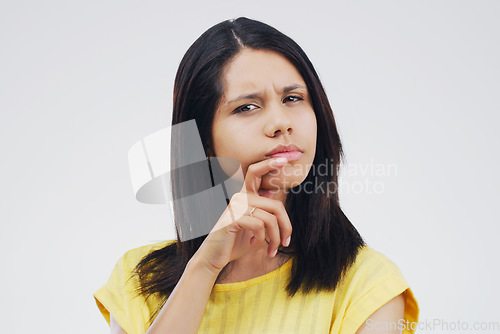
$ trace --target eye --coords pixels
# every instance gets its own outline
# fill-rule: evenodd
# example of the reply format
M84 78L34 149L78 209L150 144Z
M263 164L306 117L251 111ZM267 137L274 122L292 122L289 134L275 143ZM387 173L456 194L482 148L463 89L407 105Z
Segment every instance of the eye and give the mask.
M298 96L288 96L285 98L285 102L288 98L294 98L300 101L301 100L302 100L304 99ZM291 102L293 102L292 100Z
M250 106L256 106L252 104L247 104L242 106L241 106L237 108L232 112L236 114L239 113L245 113L251 110L244 110Z
M252 109L248 110L248 107L251 106L256 106L253 104L245 104L247 105L243 105L237 108L232 112L235 114L242 113L246 113L252 110L254 109ZM298 96L294 96L290 95L291 96L287 96L284 100L284 102L295 102L303 100L304 99ZM288 98L297 99L293 101L289 100L287 101Z

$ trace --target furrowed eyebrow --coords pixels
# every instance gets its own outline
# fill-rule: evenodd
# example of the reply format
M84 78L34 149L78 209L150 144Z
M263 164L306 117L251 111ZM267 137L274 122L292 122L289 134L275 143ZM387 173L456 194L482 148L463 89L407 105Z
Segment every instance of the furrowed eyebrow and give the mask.
M227 102L227 105L238 101L244 99L250 99L257 98L261 96L261 94L257 93L253 93L249 94L244 94L234 99ZM282 93L285 93L293 90L297 88L306 88L302 85L298 84L293 84L283 88Z

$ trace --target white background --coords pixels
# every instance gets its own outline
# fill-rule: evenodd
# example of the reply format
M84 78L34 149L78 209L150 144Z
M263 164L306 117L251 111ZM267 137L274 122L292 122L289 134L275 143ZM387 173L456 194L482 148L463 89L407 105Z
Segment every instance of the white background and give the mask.
M384 185L381 193L342 191L341 202L346 213L371 246L388 256L399 266L413 290L421 308L420 321L440 319L451 322L498 321L498 257L499 220L496 211L500 181L498 174L500 48L499 1L367 1L208 2L126 1L3 1L0 5L0 147L1 151L0 196L1 297L2 333L109 333L107 325L91 295L106 282L117 259L128 249L175 237L166 206L142 204L135 200L128 169L127 150L140 139L171 124L173 82L179 62L190 45L208 28L226 19L244 16L266 22L294 39L305 50L319 74L332 104L349 165L364 166L396 164L398 174L343 176L343 182L379 182Z

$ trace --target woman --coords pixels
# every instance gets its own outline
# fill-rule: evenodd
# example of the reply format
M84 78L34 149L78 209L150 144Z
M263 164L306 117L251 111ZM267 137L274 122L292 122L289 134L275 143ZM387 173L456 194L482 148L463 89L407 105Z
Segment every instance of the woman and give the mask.
M189 209L173 206L178 238L130 250L119 259L107 284L94 294L98 306L114 333L401 333L414 333L411 324L417 323L419 310L413 294L397 266L386 257L366 245L362 238L340 208L336 186L338 170L343 153L331 108L317 74L304 52L293 40L266 24L245 18L220 22L202 34L191 46L182 60L175 79L173 117L172 126L195 119L207 156L234 158L240 163L244 176L242 189L233 196L208 235L184 241L180 238ZM172 179L174 197L182 194L193 175L178 173ZM182 158L183 143L172 146L172 162Z

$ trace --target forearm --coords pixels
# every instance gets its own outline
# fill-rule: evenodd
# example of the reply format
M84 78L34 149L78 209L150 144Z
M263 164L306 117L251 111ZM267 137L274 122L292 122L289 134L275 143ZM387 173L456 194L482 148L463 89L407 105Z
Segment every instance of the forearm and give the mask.
M217 278L217 273L210 270L205 266L194 256L189 262L181 278L146 334L160 334L171 333L194 334L198 333L211 291Z

